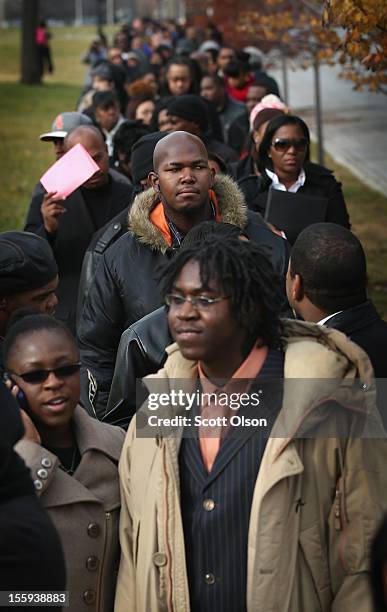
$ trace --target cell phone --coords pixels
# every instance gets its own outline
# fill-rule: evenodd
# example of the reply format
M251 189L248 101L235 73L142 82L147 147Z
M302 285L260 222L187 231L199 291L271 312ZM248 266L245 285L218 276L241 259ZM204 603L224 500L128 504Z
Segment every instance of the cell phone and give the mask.
M16 399L21 409L22 409L26 412L29 413L30 409L25 393L19 388L19 390L16 396ZM7 372L6 371L3 375L3 381L5 382L10 381L12 384L11 390L16 384L15 382Z

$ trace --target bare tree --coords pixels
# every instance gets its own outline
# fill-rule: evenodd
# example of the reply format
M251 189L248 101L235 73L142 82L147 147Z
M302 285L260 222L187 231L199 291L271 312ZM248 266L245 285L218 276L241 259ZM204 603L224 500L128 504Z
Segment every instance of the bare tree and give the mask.
M39 0L23 0L22 7L22 38L21 61L21 82L25 84L41 84L41 71L39 63L37 49L35 41L35 33L38 22L39 10Z

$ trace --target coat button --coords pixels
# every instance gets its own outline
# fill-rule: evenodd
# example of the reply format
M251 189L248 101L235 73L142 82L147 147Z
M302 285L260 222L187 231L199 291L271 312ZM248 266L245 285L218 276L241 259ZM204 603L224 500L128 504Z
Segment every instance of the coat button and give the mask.
M43 484L41 480L37 479L33 481L35 482L33 483L36 490L41 490L43 488Z
M88 605L92 605L95 601L96 599L96 595L95 591L91 590L85 590L83 594L83 598L84 602Z
M203 502L203 509L209 512L211 511L215 508L215 504L214 500L209 498L210 499L205 499Z
M215 582L215 578L214 574L210 573L206 573L205 576L205 580L206 584L211 585L213 585Z
M49 468L52 467L52 462L50 458L48 457L43 457L41 461L41 465L45 468Z
M87 532L90 537L93 538L97 538L100 534L100 526L96 523L90 523L87 528Z
M120 229L120 225L118 224L114 224L113 227L114 230L116 230Z
M47 479L48 477L48 471L44 468L40 468L37 472L37 476L43 480Z
M167 558L166 554L158 552L153 555L153 561L156 566L159 567L165 566L167 563Z
M92 571L96 571L99 565L99 560L98 558L94 556L91 556L87 558L86 562L86 566L87 570Z

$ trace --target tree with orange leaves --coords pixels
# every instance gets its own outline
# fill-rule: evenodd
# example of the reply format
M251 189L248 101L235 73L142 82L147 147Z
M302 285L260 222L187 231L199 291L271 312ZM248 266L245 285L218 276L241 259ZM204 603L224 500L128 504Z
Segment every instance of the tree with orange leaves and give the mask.
M332 27L340 27L344 29L345 33L340 45L340 53L338 59L343 66L342 76L353 81L357 90L366 86L373 91L380 91L387 95L387 11L386 0L325 0L324 5L323 21L325 25Z
M333 59L339 47L341 40L336 31L329 28L325 28L322 23L323 5L320 0L264 0L258 0L256 9L241 12L239 16L238 30L246 36L250 37L259 42L265 47L269 46L279 48L289 57L300 58L304 67L317 58L321 62L334 63Z

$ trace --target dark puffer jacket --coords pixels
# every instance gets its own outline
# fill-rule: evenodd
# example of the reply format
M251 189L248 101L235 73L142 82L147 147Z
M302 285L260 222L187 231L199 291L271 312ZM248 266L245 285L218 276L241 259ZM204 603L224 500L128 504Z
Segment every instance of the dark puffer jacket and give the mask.
M103 254L86 300L84 306L78 330L78 336L83 365L90 371L93 384L97 384L97 392L93 391L93 414L99 418L104 418L121 335L129 326L162 305L159 284L161 266L174 254L174 250L169 247L159 229L153 225L149 219L149 214L158 200L154 191L150 189L137 196L129 212L129 232L125 234ZM285 278L288 260L288 246L286 241L272 233L268 228L259 214L248 211L242 194L233 180L228 177L217 175L214 187L223 221L236 225L244 230L251 240L261 245L266 251L278 274ZM90 396L87 388L82 395Z

